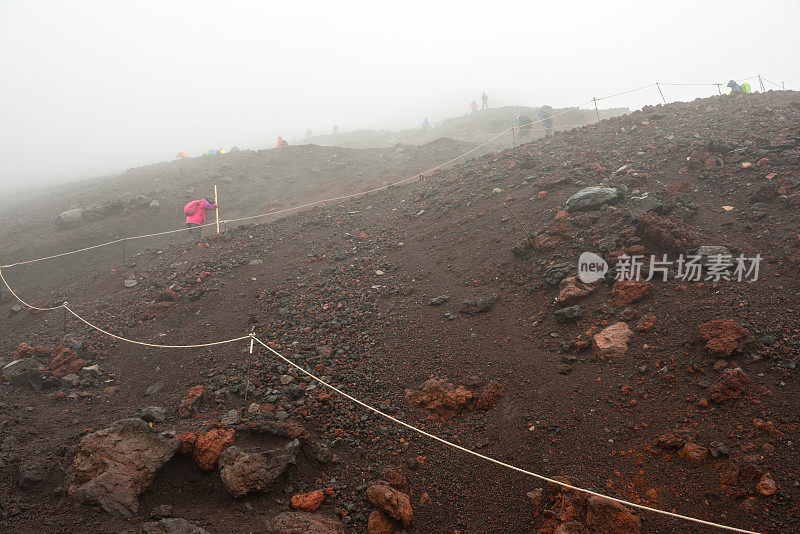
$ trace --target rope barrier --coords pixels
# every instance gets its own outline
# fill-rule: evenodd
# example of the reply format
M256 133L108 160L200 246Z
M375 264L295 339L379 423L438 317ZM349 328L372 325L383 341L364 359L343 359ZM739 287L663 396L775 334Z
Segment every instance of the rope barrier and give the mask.
M410 177L379 187L357 193L311 202L301 205L256 215L219 221L221 224L245 221L281 214L326 203L359 197L400 185L446 166L466 156L487 145L501 136L517 128L541 123L580 108L585 105L627 94L658 85L676 86L685 85L719 86L721 84L709 83L672 83L656 82L637 88L598 98L594 98L577 106L570 107L545 119L537 120L522 124L516 124L497 134L486 141L443 163ZM166 231L123 238L75 250L34 259L1 265L0 268L9 268L44 261L91 250L130 240L140 239L165 235L188 231L188 227ZM758 78L757 75L739 80L743 81ZM217 223L208 223L198 227L201 228L214 225ZM761 79L769 81L762 77Z
M11 293L17 300L29 308L47 311L62 308L86 325L97 331L114 339L137 345L155 348L174 348L183 349L207 347L232 343L248 339L254 340L287 364L324 386L353 402L383 417L412 431L445 445L499 466L575 491L607 499L626 506L724 530L745 534L760 534L757 532L728 526L631 502L599 493L595 491L578 487L507 463L471 450L423 430L383 412L376 408L346 393L304 369L262 341L252 333L246 335L224 340L197 344L178 345L155 344L126 338L112 333L90 322L71 309L66 302L59 306L50 308L39 308L26 303L14 292L5 279L0 269L0 278Z
M315 381L353 402L382 417L430 439L473 456L508 469L575 491L607 499L626 506L675 518L724 530L746 534L758 534L757 532L724 525L635 503L603 494L587 489L577 487L569 484L507 463L466 448L425 431L392 416L348 394L311 373L284 356L252 334L253 339L284 362Z
M58 306L52 307L38 307L30 304L25 301L19 297L9 285L6 280L2 273L2 269L0 269L0 278L6 287L13 296L22 304L28 308L33 309L39 311L48 311L60 309L64 307L64 303Z

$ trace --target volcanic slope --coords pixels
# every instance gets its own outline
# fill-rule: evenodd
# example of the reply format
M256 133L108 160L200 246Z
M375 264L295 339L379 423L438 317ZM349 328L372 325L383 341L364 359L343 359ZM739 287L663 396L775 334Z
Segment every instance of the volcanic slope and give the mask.
M800 94L772 92L739 99L725 96L655 107L471 160L416 183L263 224L234 228L199 244L145 250L115 269L96 270L22 297L42 304L67 300L76 312L119 335L164 344L187 344L246 335L253 326L258 337L305 368L392 415L482 454L633 502L762 532L797 532L800 491L798 339L800 160ZM276 516L291 522L291 497L314 490L323 492L296 498L295 506L323 499L311 518L326 517L355 532L366 532L368 523L408 517L400 495L393 508L375 497L377 491L406 493L413 512L410 532L613 532L706 533L710 528L643 512L633 515L456 451L411 433L328 392L262 350L250 360L246 341L205 349L151 349L115 341L57 313L11 313L11 302L2 307L2 362L13 359L20 343L43 347L72 346L84 366L99 365L73 385L39 370L42 392L5 379L0 385L0 529L10 532L118 531L170 513L216 533L266 530ZM282 446L289 437L300 436L301 451L268 491L229 497L216 470L200 471L189 454L177 453L138 497L139 514L124 520L69 497L70 467L82 437L152 405L165 408L165 419L151 423L156 432L175 431L190 450L189 432L206 432L213 422L232 427L239 449ZM706 246L724 246L735 256L762 257L757 281L688 281L658 276L648 284L618 283L612 276L588 286L573 279L580 253L592 250L613 265L626 254L675 258ZM618 190L594 209L566 212L567 200L583 188L601 185ZM196 386L208 386L212 398L193 412L182 401ZM21 352L50 367L51 352L23 347ZM2 271L12 285L19 282L12 267ZM396 490L372 488L379 480Z

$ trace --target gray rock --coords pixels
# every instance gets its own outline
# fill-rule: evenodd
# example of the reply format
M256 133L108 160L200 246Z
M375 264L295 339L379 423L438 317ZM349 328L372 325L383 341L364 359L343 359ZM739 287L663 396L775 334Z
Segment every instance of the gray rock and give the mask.
M173 456L180 447L180 440L165 438L154 433L146 421L138 418L130 418L115 422L109 427L84 436L79 443L75 457L67 475L69 495L81 502L97 503L110 514L129 518L138 513L138 495L152 485L156 474Z
M290 375L281 375L280 380L281 384L286 385L287 385L293 381L293 377Z
M35 358L23 358L15 360L4 366L0 372L3 376L10 377L15 375L22 374L29 370L38 370L41 365Z
M259 265L263 264L263 260L261 259L252 259L254 260L250 260L248 264L251 265Z
M545 281L552 286L558 286L562 280L571 274L576 267L576 265L572 263L565 263L567 262L557 264L549 268L545 272Z
M146 389L142 396L151 396L163 390L166 385L162 382L158 382L146 388Z
M656 198L648 193L642 194L644 195L629 198L627 202L627 211L633 218L637 218L650 211L658 212L663 209L663 204Z
M158 423L163 422L166 418L166 412L165 408L157 406L149 406L140 410L140 416L144 421Z
M21 312L23 310L22 309L21 305L17 304L11 306L9 315L13 315Z
M149 205L149 208L153 210L158 210L160 209L160 205L159 201L154 199L154 200L151 201Z
M241 421L241 417L238 410L232 409L223 415L220 420L221 423L228 426L233 426L239 424Z
M19 465L17 477L17 482L20 488L27 488L43 481L47 476L47 470L39 463L25 462Z
M73 388L78 386L80 382L80 377L75 374L70 374L65 376L61 379L61 383L62 387L67 388Z
M124 282L124 287L129 288L131 288L137 285L137 283L138 283L136 279L126 279Z
M717 246L703 245L698 248L696 254L703 257L703 260L705 260L710 256L719 256L730 257L731 254L728 248L724 246Z
M565 323L572 322L576 321L581 318L584 312L582 306L578 305L575 305L563 308L562 308L554 312L554 316L559 323Z
M448 295L441 295L441 296L433 298L429 300L429 305L434 306L438 306L446 303L450 301L451 297Z
M565 210L569 212L594 210L599 208L604 205L616 202L620 198L621 194L618 188L615 188L594 186L585 188L572 195L567 201L565 205Z
M240 497L252 492L261 492L271 490L281 475L289 465L294 464L300 447L299 440L295 439L287 444L283 449L247 452L236 446L228 447L222 454L219 459L220 476L223 486L228 493L235 497Z
M55 223L58 226L63 227L67 227L77 225L81 223L83 219L84 210L79 208L64 211L56 218Z

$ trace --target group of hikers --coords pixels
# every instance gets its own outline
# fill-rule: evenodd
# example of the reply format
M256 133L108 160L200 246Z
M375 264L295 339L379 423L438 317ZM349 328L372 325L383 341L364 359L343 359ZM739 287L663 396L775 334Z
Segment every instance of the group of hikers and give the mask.
M488 110L488 96L484 91L481 96L481 110ZM471 110L474 114L478 109L478 103L474 98L470 105Z
M744 94L748 94L752 92L749 82L743 82L740 86L735 80L731 80L727 83L727 87L731 89L730 90L729 94L734 96Z
M517 114L515 121L515 124L519 132L520 138L523 139L530 135L536 125L541 124L545 131L545 137L548 138L553 136L554 130L552 113L553 111L550 106L545 105L540 108L538 121L534 121L529 117L525 115Z

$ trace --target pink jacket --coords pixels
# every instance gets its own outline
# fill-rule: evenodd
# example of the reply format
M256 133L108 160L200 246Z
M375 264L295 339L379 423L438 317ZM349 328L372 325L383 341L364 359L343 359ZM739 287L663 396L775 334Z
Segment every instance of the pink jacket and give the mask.
M217 208L217 204L209 203L206 199L201 199L199 207L195 214L186 217L186 223L192 223L201 225L205 223L206 219L206 210L213 210Z

